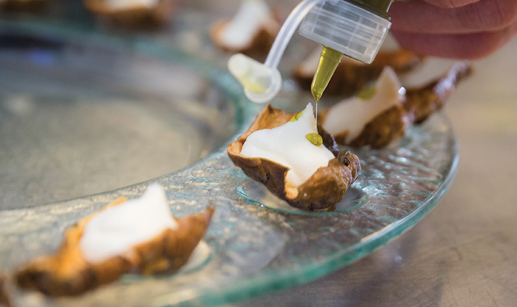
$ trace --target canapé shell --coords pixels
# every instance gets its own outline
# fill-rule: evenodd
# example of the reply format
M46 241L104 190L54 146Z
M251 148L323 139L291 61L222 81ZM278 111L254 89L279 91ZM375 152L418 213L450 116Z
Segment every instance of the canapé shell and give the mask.
M93 264L86 261L82 255L79 247L79 243L85 226L95 213L79 221L66 232L64 241L56 253L52 255L41 256L32 261L15 273L15 278L19 287L27 289L35 289L49 296L68 296L77 295L100 286L117 280L123 273L134 273L151 274L165 272L173 272L177 270L187 262L192 252L203 237L210 222L214 210L210 206L205 212L193 215L180 219L175 219L178 224L176 229L167 229L150 241L134 246L128 253L108 259L98 264ZM115 206L127 201L123 196L105 207Z
M26 12L37 13L43 11L47 6L50 0L7 0L0 3L0 9L3 9L7 11L22 12Z
M289 203L291 206L310 211L334 211L337 203L342 200L347 190L356 179L361 168L359 158L348 151L338 152L333 137L321 130L319 132L323 138L324 145L332 151L336 158L330 160L327 167L321 167L305 182L296 188L286 186L285 178L289 168L268 159L244 156L240 154L243 145L250 134L258 130L275 128L288 122L296 113L287 114L283 111L272 107L268 105L262 110L246 132L228 146L227 151L230 158L236 166L240 167L249 177L265 185L273 194Z
M446 103L451 95L455 90L458 84L472 74L473 70L471 63L468 61L459 61L453 65L439 78L419 87L411 88L406 88L406 100L404 107L411 118L412 122L416 124L421 123L427 119L432 113L441 109Z
M119 9L114 9L107 6L104 0L84 0L84 5L89 11L110 23L117 26L132 28L143 28L150 29L162 26L168 22L171 14L175 9L177 0L159 0L156 6L151 8L142 6L138 6Z
M413 124L418 124L424 122L432 113L441 109L446 103L458 84L472 73L472 68L470 62L466 61L459 61L453 65L440 78L431 81L420 87L410 88L406 89L406 93L401 106L395 106L378 114L369 122L364 127L360 134L352 140L347 141L348 131L342 131L333 135L337 143L341 145L346 145L354 147L360 147L369 146L376 149L385 147L395 140L404 135L406 129ZM332 109L325 109L318 117L319 121L323 123L328 113Z
M0 271L0 306L4 306L9 307L11 306L11 301L7 288L7 276L1 273Z
M411 124L411 119L404 107L402 106L394 106L382 112L374 117L371 121L366 124L360 134L351 141L347 142L348 130L333 135L337 144L346 145L354 147L360 147L369 146L374 149L384 148L385 147L394 140L404 135L405 131ZM323 111L319 117L319 121L323 122L330 108Z
M279 29L278 25L265 26L261 27L253 36L249 41L249 43L239 48L232 47L225 44L220 37L223 30L228 21L221 21L213 25L210 34L211 39L215 46L219 48L224 51L231 53L241 53L245 54L249 56L258 56L267 54L273 44Z

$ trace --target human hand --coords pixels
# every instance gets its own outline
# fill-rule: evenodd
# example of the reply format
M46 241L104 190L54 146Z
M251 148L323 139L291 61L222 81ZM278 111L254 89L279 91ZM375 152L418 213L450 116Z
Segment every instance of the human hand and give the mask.
M402 46L418 53L443 57L473 59L484 57L494 52L510 40L517 32L517 0L417 0L410 2L394 2L389 11L392 18L392 27L390 31L396 38Z

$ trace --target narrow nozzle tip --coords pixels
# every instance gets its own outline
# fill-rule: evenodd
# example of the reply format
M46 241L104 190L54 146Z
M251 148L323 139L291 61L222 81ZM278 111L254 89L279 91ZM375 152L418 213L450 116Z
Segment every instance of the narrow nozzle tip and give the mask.
M228 60L228 69L232 74L241 84L244 87L246 96L252 101L258 103L263 103L269 101L279 92L281 85L281 76L277 69L268 67L261 63L249 57L242 54L235 54Z
M343 54L340 52L324 46L321 55L319 64L316 72L313 78L311 86L311 92L315 100L318 101L322 97L324 90L325 90L342 58Z

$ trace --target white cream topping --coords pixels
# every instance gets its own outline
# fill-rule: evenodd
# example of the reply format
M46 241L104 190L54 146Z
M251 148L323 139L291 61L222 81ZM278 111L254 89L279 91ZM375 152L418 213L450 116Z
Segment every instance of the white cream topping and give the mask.
M166 195L162 187L157 184L152 184L140 198L131 200L115 206L104 209L90 219L86 225L79 243L81 252L85 260L91 263L99 263L116 256L122 255L131 251L132 247L151 240L168 228L174 229L178 226L177 222L173 219L167 203Z
M153 8L157 6L159 1L160 0L105 0L105 4L108 8L113 9L124 9L138 7Z
M290 122L276 128L259 130L249 135L241 150L242 155L250 157L256 157L268 159L285 166L290 169L286 176L286 185L289 187L298 187L311 177L318 168L328 166L328 162L335 157L324 145L316 146L306 139L306 135L310 133L316 133L315 121L312 104L309 103L298 120Z
M401 86L396 74L391 67L385 67L375 85L375 93L370 99L364 100L354 97L346 99L335 105L329 110L325 119L322 125L325 130L331 134L334 135L347 131L349 132L345 142L349 142L355 139L361 132L366 124L370 122L374 117L393 106L402 104L402 94L404 90L401 91Z
M221 42L225 45L232 48L239 48L247 46L261 28L266 27L270 23L276 24L276 21L272 18L270 9L264 0L243 0L239 9L235 16L230 21L226 23L220 34Z
M426 85L431 82L444 76L458 60L429 57L425 59L424 64L412 71L401 75L400 78L401 84L408 89L411 88L421 87Z

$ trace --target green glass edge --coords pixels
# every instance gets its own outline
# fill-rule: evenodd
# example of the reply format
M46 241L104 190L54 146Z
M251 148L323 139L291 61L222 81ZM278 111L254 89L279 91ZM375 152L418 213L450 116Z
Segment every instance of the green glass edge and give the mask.
M308 215L312 216L317 215L332 215L341 214L355 210L369 203L369 200L366 199L366 196L363 195L358 203L354 205L343 210L331 211L316 212L306 211L291 211L283 209L269 207L265 205L250 198L242 188L240 185L236 189L238 195L239 195L245 199L250 203L266 209L275 211L286 214L301 215Z
M371 253L376 249L386 244L391 240L396 238L412 228L434 208L443 197L454 180L456 175L459 158L457 146L454 146L455 157L451 164L445 180L439 188L430 196L425 200L423 204L410 214L403 219L397 221L377 232L370 235L371 239L361 242L335 254L323 263L318 263L304 266L302 270L294 272L294 274L281 275L276 272L268 272L259 277L250 277L244 280L239 280L235 283L235 287L229 289L223 294L209 291L192 300L182 302L177 305L156 305L165 307L180 306L219 306L224 304L235 303L261 295L274 293L299 286L315 280L327 274L337 270Z
M425 200L423 204L409 215L377 232L370 235L370 239L359 243L337 253L330 257L323 263L317 263L304 266L302 270L289 274L281 275L276 272L268 272L258 277L250 277L245 280L239 280L234 283L235 287L230 288L223 294L211 291L201 294L198 298L191 300L182 302L177 305L157 305L162 307L183 306L218 306L230 303L235 303L261 295L274 293L308 283L345 266L371 253L376 249L386 244L391 240L396 238L412 228L434 208L443 197L452 183L456 175L459 158L458 149L454 138L450 139L454 143L453 150L455 155L453 160L446 175L446 179L435 192Z

